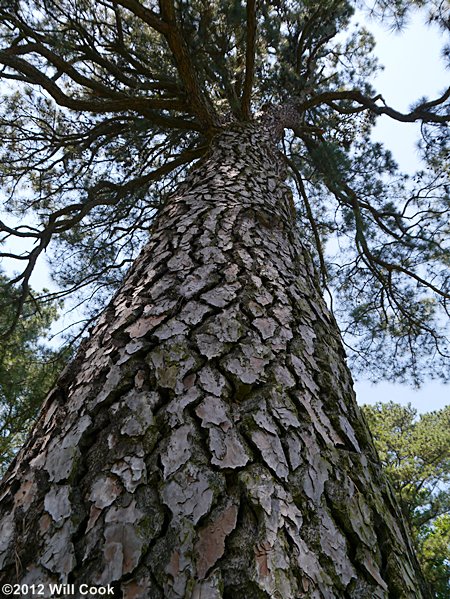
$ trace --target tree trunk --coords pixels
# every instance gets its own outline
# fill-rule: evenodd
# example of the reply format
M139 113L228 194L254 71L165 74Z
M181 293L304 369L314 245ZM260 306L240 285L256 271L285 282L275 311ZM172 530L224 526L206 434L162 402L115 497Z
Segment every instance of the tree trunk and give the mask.
M0 558L1 582L48 585L55 582L73 583L78 598L80 584L103 585L114 582L115 596L127 599L378 598L422 598L427 596L399 509L384 478L367 427L357 407L337 327L322 299L314 268L296 230L291 194L283 179L283 168L269 125L235 125L215 138L209 154L168 201L155 222L150 241L78 355L48 397L35 430L8 473L2 486Z

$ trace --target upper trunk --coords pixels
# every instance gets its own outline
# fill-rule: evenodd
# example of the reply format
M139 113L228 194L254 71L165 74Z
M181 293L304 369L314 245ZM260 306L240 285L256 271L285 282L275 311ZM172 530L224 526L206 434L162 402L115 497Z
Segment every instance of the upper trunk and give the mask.
M382 473L369 433L357 407L336 324L324 305L311 261L298 236L290 191L283 182L281 163L269 127L241 124L215 138L209 155L168 201L155 222L150 241L78 355L47 400L38 423L3 484L0 552L1 582L48 583L52 581L99 584L115 581L116 597L133 598L353 598L427 597L400 513Z

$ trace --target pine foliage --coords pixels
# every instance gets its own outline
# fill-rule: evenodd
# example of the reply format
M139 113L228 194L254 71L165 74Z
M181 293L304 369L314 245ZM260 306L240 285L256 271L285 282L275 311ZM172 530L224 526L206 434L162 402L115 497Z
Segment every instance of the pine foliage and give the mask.
M427 376L448 379L449 229L449 161L448 132L450 88L435 99L418 98L406 114L388 106L371 83L379 66L373 56L374 38L354 18L356 3L345 0L278 0L274 2L141 0L0 0L1 128L3 143L0 155L0 185L5 195L2 258L17 260L23 271L10 281L21 294L14 317L2 332L5 337L11 334L29 299L29 278L38 259L47 251L59 290L54 297L78 294L78 301L88 301L91 318L111 294L143 244L157 210L194 162L206 153L210 139L230 121L247 122L274 105L290 105L298 117L285 132L283 149L297 204L299 223L316 257L323 284L335 296L335 311L344 330L355 368L369 374L419 383ZM425 169L409 179L400 173L388 149L370 139L371 128L380 114L405 123L422 123L421 151ZM401 27L411 9L424 5L430 21L445 29L448 18L443 3L380 0L372 6L372 14ZM9 250L12 239L29 249L24 252Z

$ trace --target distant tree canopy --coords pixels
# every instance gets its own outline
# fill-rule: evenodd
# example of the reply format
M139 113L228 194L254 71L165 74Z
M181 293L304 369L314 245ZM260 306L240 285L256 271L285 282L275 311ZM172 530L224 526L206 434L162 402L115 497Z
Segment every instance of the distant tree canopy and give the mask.
M45 395L53 384L60 369L63 357L57 352L48 347L45 337L52 322L56 319L58 306L54 304L25 303L24 315L8 340L0 345L0 476L16 452L23 443L29 427L33 423ZM0 271L0 281L4 284L0 289L0 298L4 307L0 312L0 324L4 329L13 317L15 304L18 300L19 292L10 290L5 284L7 279Z
M366 405L363 409L373 435L381 460L397 494L403 512L411 527L424 573L433 587L437 599L445 599L449 596L450 586L450 406L439 411L422 414L417 418L417 411L410 406L404 406L391 402L377 404L373 406Z
M18 240L26 250L18 252L5 245L0 257L18 261L23 270L8 283L20 292L13 317L3 328L4 338L11 334L29 299L29 278L39 257L47 250L55 280L61 289L54 297L78 294L94 315L114 289L147 236L152 218L166 197L183 178L186 169L207 152L210 138L229 123L250 121L270 105L290 104L297 117L285 134L283 145L289 179L295 194L299 224L314 253L324 288L329 287L335 297L335 311L353 351L354 366L369 374L419 382L428 375L448 378L449 238L449 88L435 99L418 98L406 114L389 107L371 83L379 66L373 56L374 38L352 16L361 3L342 0L279 0L275 2L139 0L0 0L1 129L0 185L5 196L2 241ZM422 123L420 150L425 169L409 180L399 173L388 149L371 140L370 133L376 118L383 115L405 123ZM446 29L449 16L444 2L378 1L372 5L372 14L400 27L412 8L424 6L434 24ZM335 257L326 249L339 245Z

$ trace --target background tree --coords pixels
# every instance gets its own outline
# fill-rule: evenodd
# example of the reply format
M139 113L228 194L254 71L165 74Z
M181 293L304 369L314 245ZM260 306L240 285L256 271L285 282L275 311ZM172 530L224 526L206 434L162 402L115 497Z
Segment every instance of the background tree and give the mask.
M54 383L63 363L69 355L61 356L57 351L50 349L46 343L46 336L50 326L57 319L58 306L34 303L25 305L23 317L6 343L2 343L0 350L0 474L3 474L5 469L24 442L25 436L36 417L43 399ZM4 297L9 288L5 285L1 288L2 300L6 308L0 313L0 320L4 329L12 321L14 314L14 306L18 300L18 292L12 292L15 297ZM4 275L0 275L3 285L7 280Z
M18 226L2 225L5 235L35 244L24 255L5 251L2 256L22 260L26 267L10 284L22 287L15 315L3 334L11 336L27 297L30 271L53 240L56 278L74 291L89 287L93 299L115 285L115 273L132 258L151 220L151 238L72 362L47 397L35 428L5 477L2 488L0 564L3 576L27 582L77 581L114 582L119 597L215 597L428 597L402 517L383 475L367 428L357 408L336 324L320 295L333 280L345 304L359 362L365 369L389 355L388 375L420 377L431 373L445 378L448 287L447 193L432 148L445 154L450 89L434 100L420 99L405 115L388 106L369 84L376 67L370 53L374 41L364 30L352 25L353 4L346 2L173 2L38 0L31 3L0 1L3 42L0 57L3 78L13 86L3 102L4 147L2 180L9 197L5 207L17 216L33 208L36 221ZM406 122L420 121L432 144L424 147L431 168L411 185L399 176L388 152L368 137L375 117L382 114ZM342 261L327 261L322 247L338 239Z
M424 572L433 585L435 596L443 599L448 595L450 588L450 486L450 406L439 411L422 414L417 419L417 411L410 406L403 406L391 402L362 407L373 435L382 462L397 494L404 514L414 534Z
M447 513L436 518L432 525L423 527L420 531L418 540L419 554L423 567L423 571L430 582L438 599L445 599L448 595L450 584L449 550L450 544L450 517Z

